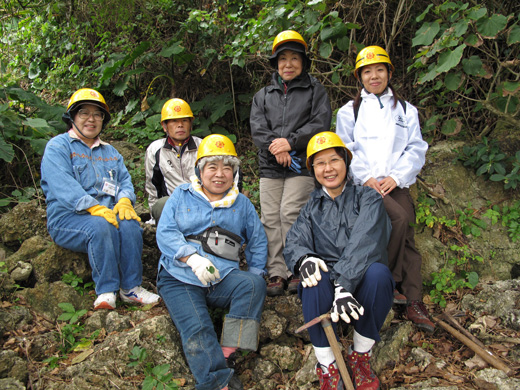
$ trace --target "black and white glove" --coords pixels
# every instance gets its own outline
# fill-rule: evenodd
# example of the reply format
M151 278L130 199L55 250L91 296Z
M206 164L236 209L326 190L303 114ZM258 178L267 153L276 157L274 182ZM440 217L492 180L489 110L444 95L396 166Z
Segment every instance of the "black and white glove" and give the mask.
M341 286L335 283L335 296L331 316L332 321L338 322L340 318L347 323L351 323L351 318L357 320L364 314L364 309L362 305L360 305L350 292L348 292Z
M203 285L207 285L213 281L220 279L219 271L213 264L210 260L196 253L193 254L187 259L186 264L191 267L193 271Z
M323 260L315 257L306 257L301 264L299 269L303 287L309 287L316 286L321 279L320 269L324 271L324 272L328 272L328 268Z

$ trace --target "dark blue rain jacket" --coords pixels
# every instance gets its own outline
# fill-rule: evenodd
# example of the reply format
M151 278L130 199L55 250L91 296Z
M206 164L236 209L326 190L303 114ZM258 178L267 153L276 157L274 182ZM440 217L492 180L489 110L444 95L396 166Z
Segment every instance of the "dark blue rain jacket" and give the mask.
M284 256L288 267L295 275L299 274L299 268L302 260L307 256L319 257L325 261L331 274L331 278L335 280L349 292L354 293L364 274L370 265L376 262L388 265L387 247L391 231L391 224L383 203L382 197L373 188L347 184L342 194L334 200L321 189L317 189L312 193L308 202L301 210L297 219L287 234Z

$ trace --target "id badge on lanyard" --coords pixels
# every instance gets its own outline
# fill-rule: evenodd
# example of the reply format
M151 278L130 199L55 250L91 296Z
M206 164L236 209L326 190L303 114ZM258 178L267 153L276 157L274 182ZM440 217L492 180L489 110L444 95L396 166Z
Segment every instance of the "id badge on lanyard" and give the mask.
M110 177L108 178L103 176L103 180L102 191L107 194L111 196L115 197L119 190L119 187L116 180L114 178L113 170L109 170L108 172Z

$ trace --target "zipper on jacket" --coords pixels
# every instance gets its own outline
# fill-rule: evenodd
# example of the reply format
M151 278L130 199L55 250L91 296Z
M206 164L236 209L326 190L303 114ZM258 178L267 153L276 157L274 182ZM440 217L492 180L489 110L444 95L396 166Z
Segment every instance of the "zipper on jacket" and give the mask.
M288 87L286 83L282 79L282 83L284 88L283 102L282 121L282 127L280 135L280 137L283 137L285 125L285 118L287 103L287 93Z

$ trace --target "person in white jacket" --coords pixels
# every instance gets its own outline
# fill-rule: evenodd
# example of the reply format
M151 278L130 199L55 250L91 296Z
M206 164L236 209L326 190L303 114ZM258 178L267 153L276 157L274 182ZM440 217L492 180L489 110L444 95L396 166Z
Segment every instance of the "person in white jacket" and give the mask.
M146 180L145 187L148 194L148 204L153 222L158 222L164 206L168 198L179 185L190 182L190 177L194 175L194 170L198 147L202 140L197 137L191 135L194 116L188 103L180 98L174 98L168 100L163 106L161 113L161 124L166 136L151 143L146 150L145 165Z
M378 46L369 46L360 51L356 59L354 75L361 82L362 86L354 100L349 102L337 112L337 133L353 155L350 171L355 184L371 187L381 194L392 224L392 231L388 247L389 265L397 286L394 292L394 303L406 305L406 316L421 329L432 332L434 325L422 300L421 256L415 247L414 230L411 224L415 223L415 209L409 190L423 166L428 145L422 138L417 110L414 106L400 98L390 82L394 68L386 51Z

